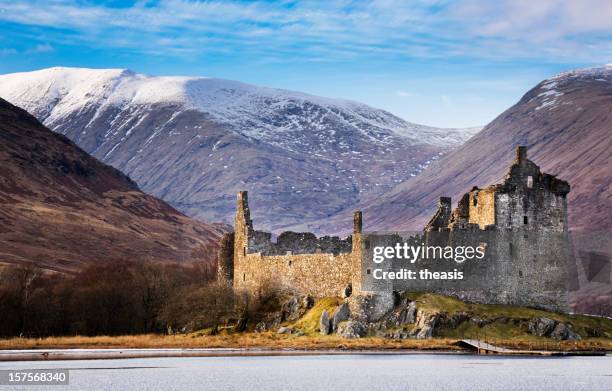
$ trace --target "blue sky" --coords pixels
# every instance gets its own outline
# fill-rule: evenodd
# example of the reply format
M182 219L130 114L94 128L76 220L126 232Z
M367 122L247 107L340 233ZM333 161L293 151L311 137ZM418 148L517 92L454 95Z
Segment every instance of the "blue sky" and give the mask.
M349 98L388 110L410 121L436 126L457 127L484 125L514 103L536 83L560 71L612 62L612 0L495 0L446 1L442 0L396 1L392 0L358 1L337 0L317 1L97 1L0 1L0 73L33 70L53 66L124 68L155 75L201 75L238 80L255 84L302 91L324 96Z

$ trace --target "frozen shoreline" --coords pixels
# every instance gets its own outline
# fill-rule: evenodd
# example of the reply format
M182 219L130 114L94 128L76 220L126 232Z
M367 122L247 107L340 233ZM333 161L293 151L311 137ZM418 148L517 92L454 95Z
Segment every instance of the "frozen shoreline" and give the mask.
M100 349L22 349L0 350L0 361L41 361L64 360L91 360L104 359L137 358L182 357L221 357L244 356L305 356L328 355L394 355L431 354L456 355L473 354L469 351L435 350L391 349L384 350L344 349L305 350L295 349L234 348L205 348L199 349L195 348L179 349L175 348L159 349L155 348L147 349L122 349L118 348Z

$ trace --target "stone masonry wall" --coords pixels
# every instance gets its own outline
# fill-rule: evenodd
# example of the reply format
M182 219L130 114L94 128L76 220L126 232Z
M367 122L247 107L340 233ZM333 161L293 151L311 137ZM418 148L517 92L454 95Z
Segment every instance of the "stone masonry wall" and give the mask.
M486 226L496 224L495 215L495 192L494 188L488 188L484 189L474 189L469 194L469 223L478 224L481 229L485 229Z
M441 197L438 211L425 228L423 233L403 238L396 234L363 234L361 212L355 212L353 235L346 239L335 237L316 238L312 233L282 233L274 243L271 234L253 229L246 192L238 193L233 246L233 262L226 255L231 245L231 236L224 241L223 275L233 274L234 287L256 293L269 284L317 296L337 296L350 283L354 294L376 294L387 297L394 291L426 291L454 296L469 302L521 305L560 311L567 311L567 269L572 254L568 237L566 196L569 191L569 184L548 174L541 173L539 167L528 159L526 148L518 147L516 159L503 182L483 189L474 189L462 197L456 209L450 212L451 198ZM467 260L462 263L438 259L421 260L414 265L400 259L373 265L372 249L377 246L389 246L406 240L411 246L424 245L486 247L486 257L481 260ZM374 280L373 268L396 271L403 268L416 271L426 269L432 272L450 272L455 270L463 272L464 278L455 280Z
M310 294L315 297L338 296L343 288L351 282L351 267L352 263L351 254L341 254L337 256L330 254L305 254L278 256L264 256L260 254L249 254L239 262L235 263L234 276L234 286L239 289L244 289L252 293L256 293L263 287L270 286Z
M318 238L310 233L283 232L274 243L270 233L254 230L248 205L248 197L246 192L239 192L235 222L233 272L233 284L235 288L247 291L252 294L257 294L260 290L272 287L284 289L310 294L316 297L338 296L344 288L352 282L354 257L361 259L360 253L352 253L353 241L351 237L343 240L337 237L328 237ZM224 261L224 265L230 264Z

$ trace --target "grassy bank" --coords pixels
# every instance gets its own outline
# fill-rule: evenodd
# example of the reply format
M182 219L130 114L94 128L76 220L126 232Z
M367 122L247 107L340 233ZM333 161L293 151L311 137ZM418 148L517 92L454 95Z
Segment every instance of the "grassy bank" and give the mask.
M18 338L0 339L0 349L100 348L247 348L315 350L338 349L367 349L462 350L457 343L460 339L479 339L496 345L523 350L560 350L565 351L588 350L612 350L612 320L607 318L557 313L528 308L511 306L471 304L450 297L427 293L404 293L407 299L415 301L419 311L430 313L441 313L451 317L457 314L467 314L469 318L482 321L464 321L454 327L441 325L435 329L435 338L422 340L414 339L390 339L372 336L358 339L345 339L336 335L321 335L318 331L321 314L325 309L330 315L341 303L341 299L332 297L320 299L297 320L281 324L300 331L305 335L281 334L271 331L259 333L253 332L255 322L244 332L232 332L232 327L211 328L188 334L165 335L161 334L149 334L118 336L103 336L89 337L81 336L38 338ZM546 317L568 325L582 336L581 341L560 341L531 334L527 326L530 320L539 317ZM415 324L399 326L409 331Z
M336 336L299 336L279 334L272 332L263 333L242 333L205 336L198 334L174 335L161 335L155 334L124 336L107 336L87 337L83 336L38 338L13 338L0 340L0 349L105 348L255 348L278 349L304 349L308 350L329 349L383 349L446 350L463 350L456 345L457 338L437 338L425 340L394 340L379 338L346 339ZM575 342L553 342L549 340L513 339L504 340L498 339L490 341L509 347L520 349L549 350L612 350L612 340L594 338Z

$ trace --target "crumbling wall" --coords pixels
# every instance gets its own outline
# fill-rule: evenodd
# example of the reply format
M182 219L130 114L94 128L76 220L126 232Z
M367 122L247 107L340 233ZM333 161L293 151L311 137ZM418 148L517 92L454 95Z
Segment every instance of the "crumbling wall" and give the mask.
M425 231L433 231L445 228L447 228L450 221L452 209L451 197L439 197L438 209L430 221L426 224Z
M217 258L218 273L220 277L226 280L231 282L233 280L234 270L234 233L233 232L229 233L225 233L221 240L220 247Z
M362 273L362 290L380 292L399 291L425 291L453 296L465 301L486 304L507 304L542 308L558 311L568 311L566 259L570 256L567 241L567 233L524 229L516 230L500 230L492 228L482 230L476 229L451 230L436 232L427 232L424 237L412 236L402 240L395 235L364 235L363 240L369 243L369 248L364 247L364 267L372 269L377 268L396 271L404 269L417 272L426 269L430 272L449 272L458 271L463 273L463 278L455 280L435 279L424 280L418 279L375 280L372 273ZM439 258L422 259L413 264L402 259L396 259L376 265L371 263L373 247L393 245L397 243L406 242L410 245L449 246L456 248L460 246L486 247L484 258L467 260L460 263Z
M567 229L567 207L566 196L570 185L548 174L541 173L539 167L528 159L526 149L519 146L516 158L503 182L483 189L474 189L462 197L456 209L451 211L451 198L441 197L439 208L421 235L410 236L404 239L396 235L362 234L362 217L360 212L355 212L353 235L343 240L337 237L318 238L310 233L284 232L273 242L271 233L254 230L249 211L246 192L239 192L235 224L233 268L234 286L255 293L267 285L272 285L318 296L336 296L350 283L354 294L380 293L387 298L394 290L407 291L426 291L450 295L471 302L529 306L561 311L567 311L567 265L571 255ZM410 264L398 259L380 264L372 264L373 247L393 245L404 240L412 246L425 245L486 247L485 257L479 260L471 259L460 263L433 258ZM375 280L373 273L374 267L389 271L404 269L418 271L424 269L432 272L463 272L463 279Z
M249 254L236 265L234 276L234 286L239 289L244 289L252 293L256 293L263 287L270 286L283 289L310 294L316 297L336 296L340 295L341 290L351 283L351 275L352 255L349 253L336 255L330 254L307 254L272 256L264 256L260 254Z
M349 253L352 247L351 238L341 239L336 236L326 236L319 238L312 233L308 232L293 232L289 231L281 233L274 242L270 233L259 231L253 231L249 238L248 253L260 253L263 255L279 255L302 254L329 253L337 255L343 253Z
M364 266L366 273L362 273L362 290L396 291L427 291L449 295L471 302L505 304L536 307L559 311L568 311L568 275L567 266L572 255L567 229L567 205L566 196L570 189L568 183L541 172L539 167L527 158L527 148L518 147L517 156L502 183L482 189L474 188L463 196L457 207L450 215L448 226L441 226L448 214L441 202L438 210L426 228L424 237L412 236L405 239L398 239L397 235L363 235ZM376 281L366 268L373 268L371 248L375 246L385 246L404 241L410 245L457 246L486 246L485 258L468 260L461 263L437 258L421 259L414 265L400 259L375 267L396 271L403 269L418 272L425 269L431 272L463 272L463 278L454 280L436 279L393 280L392 284Z
M235 221L233 279L233 286L254 294L268 287L284 289L310 294L316 297L338 296L343 289L352 282L354 257L361 259L360 253L352 253L353 241L351 236L345 239L329 236L318 238L312 233L283 232L273 243L271 233L254 230L249 211L247 192L239 192L237 202L237 209Z
M495 187L490 187L485 189L473 189L469 194L469 223L476 224L482 229L484 229L489 225L496 225L495 200Z

